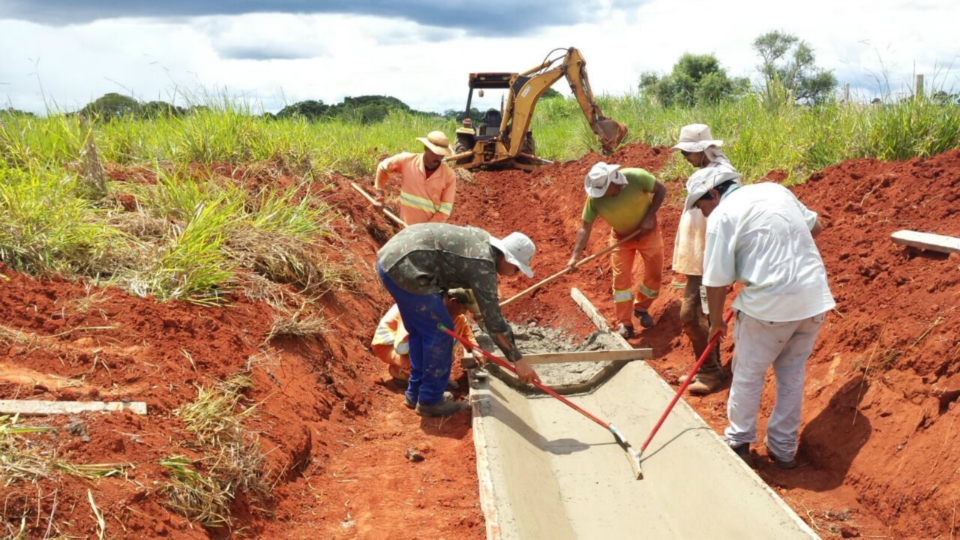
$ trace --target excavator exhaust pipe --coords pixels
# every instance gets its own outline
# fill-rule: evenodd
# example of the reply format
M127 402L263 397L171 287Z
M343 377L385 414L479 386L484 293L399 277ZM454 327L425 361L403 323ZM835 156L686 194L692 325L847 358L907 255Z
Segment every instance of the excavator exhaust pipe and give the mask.
M597 121L597 133L604 154L610 154L620 145L626 136L627 130L625 125L612 119L603 117Z

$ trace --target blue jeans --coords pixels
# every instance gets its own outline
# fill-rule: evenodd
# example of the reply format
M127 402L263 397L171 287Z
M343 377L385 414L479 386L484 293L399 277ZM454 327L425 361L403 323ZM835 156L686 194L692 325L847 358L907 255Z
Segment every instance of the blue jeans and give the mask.
M425 405L433 405L441 402L450 374L454 340L436 327L441 324L453 330L454 324L439 294L427 295L418 295L407 292L394 283L383 271L378 260L377 271L384 286L396 302L405 328L409 333L409 356L411 365L409 381L405 395L410 402Z

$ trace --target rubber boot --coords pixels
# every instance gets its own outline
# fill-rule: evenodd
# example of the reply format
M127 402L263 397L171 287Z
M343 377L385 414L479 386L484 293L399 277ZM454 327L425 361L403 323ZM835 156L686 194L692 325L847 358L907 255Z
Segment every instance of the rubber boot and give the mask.
M404 399L404 405L409 409L414 409L418 406L416 403L409 401L405 394ZM450 392L444 392L443 397L444 401L453 399L453 394Z
M419 402L416 407L416 413L421 416L428 417L441 417L450 416L465 408L465 403L453 401L452 396L449 400L445 395L443 400L436 404L430 405L425 405Z

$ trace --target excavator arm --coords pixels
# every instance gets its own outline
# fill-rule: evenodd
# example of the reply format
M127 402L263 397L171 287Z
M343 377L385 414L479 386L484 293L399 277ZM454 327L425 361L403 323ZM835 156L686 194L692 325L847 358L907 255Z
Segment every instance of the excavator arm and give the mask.
M519 74L512 83L499 132L509 134L509 154L515 156L519 153L532 118L534 107L543 93L562 77L566 78L573 94L593 131L599 138L604 153L610 153L620 144L626 135L627 129L623 124L604 117L596 103L588 80L585 61L577 49L570 47L567 51L560 64L550 69L558 60L545 60L541 65Z

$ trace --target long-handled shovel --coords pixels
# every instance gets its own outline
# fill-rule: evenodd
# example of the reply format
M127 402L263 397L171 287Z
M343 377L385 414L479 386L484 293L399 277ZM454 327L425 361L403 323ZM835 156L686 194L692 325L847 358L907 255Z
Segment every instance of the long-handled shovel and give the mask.
M533 385L588 418L613 434L617 443L626 453L635 477L639 479L642 475L639 459L640 455L630 444L622 433L612 424L606 423L555 392L551 389L535 381L531 381ZM487 358L506 370L516 374L515 368L484 350L478 347L474 347L470 342L439 323L438 328L461 343L468 352L475 348Z
M393 221L398 225L403 228L407 227L407 224L397 216L390 211L384 208L383 212L387 217ZM351 184L352 188L359 192L360 194L372 204L375 204L376 202L364 189L352 181Z
M505 306L566 274L570 271L567 267L548 277L505 300L500 305L501 307ZM638 236L644 231L641 229L632 233L616 243L590 256L584 258L574 264L574 268L577 268L600 257L612 251Z
M680 387L670 403L647 438L641 446L640 451L637 455L638 459L646 449L683 393L689 385L709 354L720 338L719 333L710 340L696 363L691 369L684 382ZM729 323L734 312L728 311L724 318L724 323ZM642 472L637 464L638 478L642 478Z

